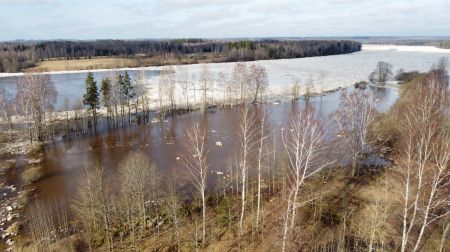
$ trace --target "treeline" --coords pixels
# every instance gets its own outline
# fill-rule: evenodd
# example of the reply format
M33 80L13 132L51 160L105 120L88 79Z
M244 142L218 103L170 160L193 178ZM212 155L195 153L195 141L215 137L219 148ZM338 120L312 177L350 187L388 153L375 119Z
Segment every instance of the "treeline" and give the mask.
M441 42L439 46L439 47L447 49L450 49L450 41L444 41L446 42Z
M16 43L0 43L0 72L16 72L34 66L39 60L68 59L66 60L99 57L127 57L131 58L144 57L158 57L178 59L185 57L193 58L196 64L196 59L200 60L212 55L214 58L218 58L220 62L239 61L247 61L269 59L294 58L331 55L355 52L361 50L361 44L358 42L342 40L332 40L328 41L320 40L253 40L233 41L190 39L179 39L175 40L107 40L85 41L55 41Z

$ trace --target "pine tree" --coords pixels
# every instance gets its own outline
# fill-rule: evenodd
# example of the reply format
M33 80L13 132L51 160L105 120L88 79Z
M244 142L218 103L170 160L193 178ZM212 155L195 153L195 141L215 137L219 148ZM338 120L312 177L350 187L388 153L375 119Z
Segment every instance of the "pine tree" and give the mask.
M92 113L95 118L97 110L99 107L100 102L99 99L99 94L93 74L90 71L87 75L86 82L85 80L86 86L86 94L84 94L83 99L83 104L88 107L88 108Z

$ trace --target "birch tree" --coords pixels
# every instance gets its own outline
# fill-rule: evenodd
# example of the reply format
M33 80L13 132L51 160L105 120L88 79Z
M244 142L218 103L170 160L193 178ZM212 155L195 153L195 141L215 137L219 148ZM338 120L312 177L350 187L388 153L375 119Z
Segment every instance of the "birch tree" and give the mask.
M148 214L147 213L147 205L150 200L156 201L155 195L159 182L159 176L154 165L152 165L150 161L143 153L133 152L127 156L123 162L119 166L119 170L121 181L121 192L125 206L128 229L130 233L132 242L132 249L136 249L136 223L140 223L141 238L142 240L146 226Z
M5 120L8 124L9 129L12 129L12 118L11 120L13 109L13 101L11 98L11 94L6 89L4 85L0 85L0 112Z
M239 151L240 151L239 158L239 162L241 185L241 209L239 225L239 231L240 235L243 235L244 228L243 223L245 215L248 174L250 163L249 159L251 154L254 150L254 148L257 142L256 137L258 132L256 128L256 121L255 114L250 110L249 105L243 104L240 111L239 126L238 125Z
M165 113L167 109L166 107L169 106L171 112L172 110L172 113L175 109L175 95L176 83L174 77L174 68L171 66L167 67L164 67L161 71L158 85L159 95L159 106L163 113ZM167 103L167 99L169 103L168 105Z
M235 90L237 90L237 95L238 99L241 104L247 101L249 93L249 89L248 72L246 65L243 63L237 63L234 67L232 75L232 82Z
M264 106L259 109L258 114L258 140L257 149L258 147L257 154L257 200L256 223L256 229L258 229L260 221L261 195L262 177L262 173L264 166L266 162L268 152L266 146L266 141L269 136L267 130L268 126L267 125L267 107Z
M252 65L250 68L249 78L251 83L251 87L253 92L253 103L260 102L262 102L263 98L263 96L268 86L268 82L267 73L266 69L263 66L259 65Z
M16 84L16 100L18 107L18 112L25 117L26 122L29 126L30 141L32 141L34 133L37 136L38 140L42 140L42 130L47 125L46 116L47 112L53 110L57 100L57 92L54 83L50 81L50 76L43 74L27 74L20 78Z
M376 108L375 98L372 92L367 93L361 90L356 90L352 92L343 91L340 98L341 102L338 111L333 115L334 119L338 126L341 137L342 143L346 146L345 150L349 151L351 158L352 176L358 175L358 164L364 154L370 152L372 147L370 144L369 131L369 127L375 118Z
M202 209L202 241L204 245L206 242L206 199L207 175L209 166L208 159L208 152L209 152L206 140L207 140L206 133L198 124L186 131L185 146L187 153L184 159L184 163L190 179L193 185L199 193L201 197Z
M448 196L450 183L449 179L450 149L450 134L447 129L443 128L445 111L448 106L448 98L446 89L439 80L430 75L423 83L419 83L414 98L414 102L406 106L401 122L402 128L405 132L402 155L399 164L403 184L402 193L403 205L402 222L402 234L401 251L419 251L428 227L437 221L450 214L449 204L450 200Z
M202 92L202 109L206 111L208 107L208 98L207 96L209 88L210 90L211 80L212 82L211 75L209 69L207 65L202 65L201 68L200 77L199 82L200 80L200 88Z
M287 174L288 177L287 204L284 215L282 247L282 251L285 251L290 238L290 234L294 228L297 209L302 205L299 199L301 187L304 185L306 179L313 176L324 168L326 164L321 158L321 154L325 148L324 143L324 139L326 132L321 123L313 118L313 112L306 110L297 113L293 115L285 127L283 135L283 144L288 158L289 164Z

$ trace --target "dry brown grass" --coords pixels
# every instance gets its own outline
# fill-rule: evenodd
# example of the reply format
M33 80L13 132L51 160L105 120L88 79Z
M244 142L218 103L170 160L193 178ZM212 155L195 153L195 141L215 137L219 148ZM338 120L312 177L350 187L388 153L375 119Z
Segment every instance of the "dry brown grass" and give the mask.
M35 72L58 71L88 70L122 68L133 67L156 66L182 64L209 63L223 62L227 59L214 54L206 54L204 55L199 55L195 58L187 56L182 57L168 56L160 56L136 57L132 58L114 57L99 57L88 59L70 59L72 60L60 59L48 60L39 62L36 67L26 69L25 72Z
M24 170L21 175L22 177L23 184L28 185L32 183L37 181L43 177L42 167L40 166L31 166L33 167L29 167Z
M38 66L25 70L28 72L57 71L82 70L103 69L118 68L131 67L135 67L139 66L139 62L135 59L123 58L95 58L91 59L64 60L57 60L43 61L39 62Z

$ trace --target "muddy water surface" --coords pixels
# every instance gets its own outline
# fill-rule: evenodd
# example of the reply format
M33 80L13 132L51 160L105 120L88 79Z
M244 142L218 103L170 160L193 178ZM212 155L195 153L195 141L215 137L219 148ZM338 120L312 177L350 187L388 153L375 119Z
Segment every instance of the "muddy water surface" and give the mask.
M218 178L217 171L224 171L231 156L237 152L237 143L236 130L238 126L239 108L230 108L228 109L219 109L205 113L199 112L193 112L168 118L164 122L139 125L113 130L102 129L98 135L68 140L60 140L48 145L45 150L43 165L46 176L35 185L38 198L47 199L70 198L77 189L77 178L80 170L93 162L99 162L105 169L109 176L117 176L117 166L131 151L141 151L147 154L150 159L156 166L163 177L168 175L173 168L177 174L182 174L183 166L178 158L183 156L183 141L185 130L197 123L208 132L210 171L209 186L213 186ZM302 99L294 102L286 101L279 103L270 103L268 116L271 130L277 135L277 148L281 149L281 133L285 123L292 111L299 111L304 108L307 102ZM307 104L312 107L317 116L326 119L335 111L339 104L340 92L334 92L321 97L314 97ZM395 102L397 96L396 90L391 89L380 89L375 92L380 96L379 107L382 111L388 108ZM327 123L330 137L335 133L335 128L332 123ZM217 146L215 142L221 142L222 146Z

